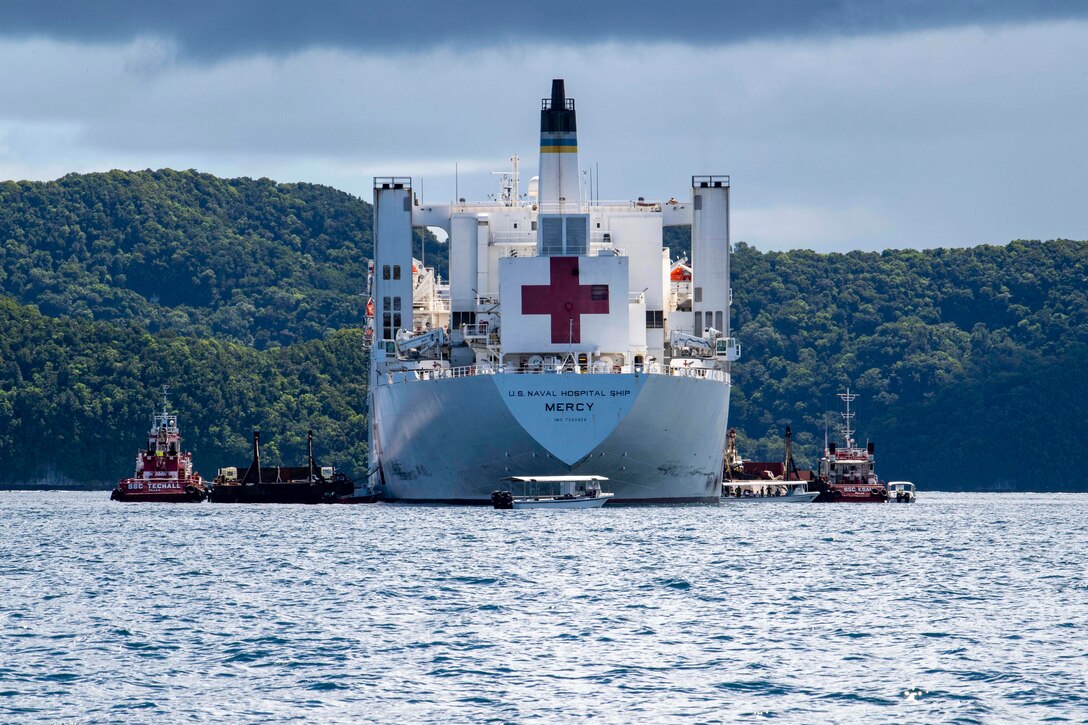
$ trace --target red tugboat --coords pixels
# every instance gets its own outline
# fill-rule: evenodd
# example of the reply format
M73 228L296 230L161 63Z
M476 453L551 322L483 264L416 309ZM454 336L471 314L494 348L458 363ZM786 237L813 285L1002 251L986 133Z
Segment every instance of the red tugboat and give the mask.
M202 502L207 496L207 490L200 475L193 470L191 453L181 450L181 441L176 414L168 412L166 390L164 386L162 412L153 414L146 448L137 454L136 469L133 477L121 480L111 495L111 500L123 501Z
M848 390L838 395L845 403L845 412L841 413L844 422L840 428L845 440L845 448L838 448L834 442L826 443L824 455L820 462L820 484L821 492L815 501L822 502L883 503L888 501L888 491L886 483L879 480L874 470L875 450L873 442L868 442L865 448L856 447L853 438L852 420L856 414L850 411L850 403L859 396Z

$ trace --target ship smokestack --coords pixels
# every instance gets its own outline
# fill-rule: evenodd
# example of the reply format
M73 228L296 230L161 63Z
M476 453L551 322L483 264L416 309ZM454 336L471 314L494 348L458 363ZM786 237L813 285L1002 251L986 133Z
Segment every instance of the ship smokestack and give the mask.
M577 130L575 104L574 99L566 97L564 79L553 79L550 97L542 100L538 200L539 219L538 230L538 254L545 256L554 255L587 255L588 227L588 215L582 214L579 187Z
M551 100L553 108L563 108L565 104L565 81L562 79L553 79L552 83Z
M572 212L578 211L579 190L578 181L576 114L574 100L566 97L564 79L553 79L551 97L542 101L539 182L539 204L543 212L561 212L568 209Z

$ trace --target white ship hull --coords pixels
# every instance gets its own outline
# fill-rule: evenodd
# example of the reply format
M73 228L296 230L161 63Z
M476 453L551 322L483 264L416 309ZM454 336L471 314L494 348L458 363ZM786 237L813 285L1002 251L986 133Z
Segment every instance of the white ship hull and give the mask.
M377 466L374 478L391 501L490 505L490 496L504 477L572 474L606 476L616 504L717 502L720 498L722 457L727 427L729 384L723 381L671 375L631 374L498 374L398 382L376 386L371 390L372 444Z

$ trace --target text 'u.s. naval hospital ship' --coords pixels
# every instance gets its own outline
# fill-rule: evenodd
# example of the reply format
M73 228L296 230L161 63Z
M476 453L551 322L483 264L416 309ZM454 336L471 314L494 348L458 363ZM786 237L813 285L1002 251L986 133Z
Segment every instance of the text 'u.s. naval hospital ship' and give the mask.
M512 476L591 475L608 477L615 503L713 502L719 500L730 388L730 363L739 357L739 347L729 336L729 181L727 176L693 176L690 202L602 202L591 197L578 166L575 104L557 79L541 110L539 175L520 196L516 155L496 200L483 203L428 204L415 198L410 178L376 178L374 187L374 256L367 326L371 349L369 388L371 483L393 501L487 504L500 479ZM447 285L413 255L413 227L438 227L449 235L449 281ZM662 242L664 226L692 225L692 264L671 260Z

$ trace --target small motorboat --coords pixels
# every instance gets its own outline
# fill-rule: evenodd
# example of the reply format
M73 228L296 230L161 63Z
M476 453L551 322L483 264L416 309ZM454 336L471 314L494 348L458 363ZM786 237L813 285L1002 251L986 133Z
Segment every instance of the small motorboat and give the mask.
M601 482L607 482L607 477L595 476L512 476L501 480L510 484L510 489L497 490L492 493L491 497L494 508L499 509L576 509L599 508L615 495L601 490ZM514 494L515 490L520 490L522 494Z
M721 502L796 503L805 503L814 501L819 494L818 490L810 490L808 481L776 480L732 481L724 481Z
M916 487L912 482L904 481L893 481L888 484L888 498L889 502L905 503L912 503L916 501Z

